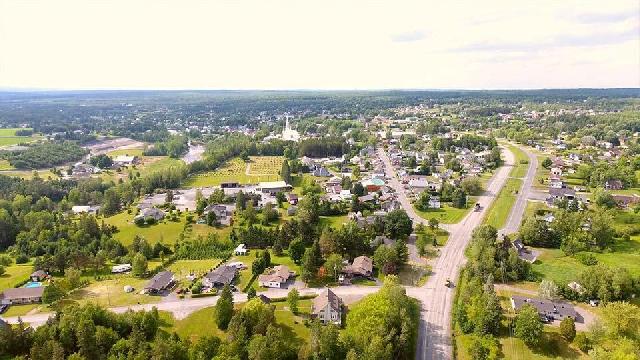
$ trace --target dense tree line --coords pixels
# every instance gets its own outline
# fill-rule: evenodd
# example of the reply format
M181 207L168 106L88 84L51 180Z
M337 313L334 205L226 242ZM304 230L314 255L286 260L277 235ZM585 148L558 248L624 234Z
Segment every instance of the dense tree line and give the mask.
M191 260L195 260L215 258L226 258L230 256L236 245L228 239L221 239L214 233L205 238L199 237L193 240L178 242L175 246L175 255L177 259Z
M143 153L146 156L168 156L172 158L178 158L184 154L188 151L189 143L187 136L174 135L176 136L171 136L166 140L161 142L157 142L152 146L145 149Z
M304 139L299 144L298 156L306 156L314 158L329 157L337 157L341 156L349 151L349 146L342 137L328 137L324 138L316 138Z

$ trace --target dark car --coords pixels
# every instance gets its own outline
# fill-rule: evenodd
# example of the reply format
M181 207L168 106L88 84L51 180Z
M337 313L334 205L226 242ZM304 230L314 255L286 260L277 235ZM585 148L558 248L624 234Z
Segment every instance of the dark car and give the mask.
M0 304L0 314L4 313L8 308L10 306L7 304Z

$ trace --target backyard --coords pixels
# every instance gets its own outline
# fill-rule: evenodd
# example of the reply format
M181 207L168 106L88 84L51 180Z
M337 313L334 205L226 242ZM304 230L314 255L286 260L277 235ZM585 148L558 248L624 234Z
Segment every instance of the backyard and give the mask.
M469 212L474 206L475 202L477 198L473 196L469 196L467 200L467 208L457 208L453 207L448 204L442 204L441 208L437 209L429 209L425 211L419 210L413 206L416 212L421 218L427 219L436 218L440 223L449 224L454 224L460 222Z

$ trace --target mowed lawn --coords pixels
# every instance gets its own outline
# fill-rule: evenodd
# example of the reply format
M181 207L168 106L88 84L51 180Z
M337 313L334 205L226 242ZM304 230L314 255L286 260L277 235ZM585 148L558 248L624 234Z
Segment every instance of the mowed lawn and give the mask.
M120 149L111 151L107 153L107 155L114 158L118 156L123 155L134 156L143 157L143 149L139 148L134 148L130 149Z
M178 278L182 278L192 273L198 275L204 275L220 263L222 259L205 259L201 260L179 260L168 266L168 270L172 271Z
M521 190L522 180L514 178L508 178L505 185L501 190L489 209L484 221L487 224L491 225L497 229L500 229L504 227L508 218L510 212L517 198L517 192Z
M33 271L33 264L22 264L18 265L14 264L4 268L6 269L5 273L2 275L0 275L0 292L7 288L11 288L15 287L29 278L30 275Z
M201 187L216 186L226 182L238 182L242 184L255 184L259 182L272 181L276 181L280 180L279 172L281 168L284 158L276 156L260 156L256 157L250 157L250 161L246 163L242 160L238 158L232 159L216 170L193 175L186 180L184 187Z
M453 207L448 204L442 204L442 207L439 209L429 209L426 211L421 211L414 207L415 210L418 215L423 218L426 219L436 218L440 223L449 224L454 224L460 222L469 212L474 206L477 197L470 196L467 201L468 207L460 209Z

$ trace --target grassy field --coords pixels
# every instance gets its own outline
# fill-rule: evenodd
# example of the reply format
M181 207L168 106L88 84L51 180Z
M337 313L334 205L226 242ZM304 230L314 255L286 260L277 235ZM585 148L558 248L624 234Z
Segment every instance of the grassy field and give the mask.
M0 136L3 137L12 136L16 136L16 131L21 130L34 130L31 128L1 128L0 131ZM24 136L21 138L29 138Z
M165 244L171 244L175 242L182 231L186 222L186 214L184 213L179 217L179 221L171 221L166 218L154 225L149 225L139 226L134 223L135 212L128 214L126 210L120 213L104 219L106 223L116 226L120 230L114 234L114 238L126 245L131 244L135 235L139 235L147 240L150 244L154 244L162 239Z
M121 155L125 155L143 157L143 149L120 149L112 151L111 151L106 154L111 157L116 157Z
M179 260L175 262L168 267L168 270L172 271L177 277L181 278L191 273L203 275L218 265L222 261L219 259L205 259L203 260Z
M533 270L545 278L552 279L558 283L562 284L576 280L579 274L587 267L576 259L565 255L560 249L538 249L541 253L537 260L533 265ZM640 236L634 236L629 241L617 240L615 245L612 246L612 251L603 253L593 253L599 263L605 264L612 267L625 267L635 276L640 276Z
M441 223L448 224L452 224L460 222L469 212L473 208L473 204L475 204L476 198L472 196L467 199L468 207L466 208L459 209L451 206L447 204L443 204L440 209L430 209L426 211L422 211L414 208L417 214L422 218L427 219L436 218Z
M330 226L334 228L339 228L343 226L343 224L349 221L349 219L347 215L342 215L344 216L321 216L320 218L320 222L322 225L326 225Z
M13 264L5 268L6 272L0 276L0 292L8 288L12 288L26 280L33 271L33 265L29 264L25 264L17 265Z
M65 302L72 302L80 304L93 303L108 307L111 306L125 306L140 303L157 303L162 299L157 296L151 296L138 294L149 280L136 278L130 275L123 274L111 276L107 279L93 282L85 288L78 289L69 295ZM127 293L122 289L127 285L132 286L135 290L131 293Z
M37 309L43 305L40 304L26 304L22 305L11 305L2 315L2 317L8 318L9 317L19 316L23 316L36 309Z
M225 182L237 181L242 184L253 184L265 181L276 181L280 180L279 172L283 161L283 157L269 156L262 156L258 157L250 157L250 161L247 163L238 158L230 160L217 170L193 175L185 182L185 187L202 187L215 186Z
M23 179L30 180L35 177L34 171L30 170L13 170L9 171L3 171L2 174L8 176L19 177ZM51 178L52 179L56 179L59 177L53 173L49 169L44 171L35 171L41 179L47 180Z
M512 207L516 200L517 195L516 192L520 190L522 184L522 180L513 178L509 178L504 186L501 190L489 209L484 221L485 223L493 226L497 229L501 229L505 225Z

